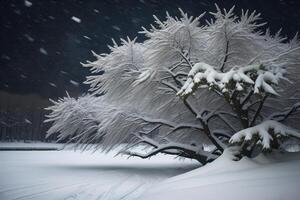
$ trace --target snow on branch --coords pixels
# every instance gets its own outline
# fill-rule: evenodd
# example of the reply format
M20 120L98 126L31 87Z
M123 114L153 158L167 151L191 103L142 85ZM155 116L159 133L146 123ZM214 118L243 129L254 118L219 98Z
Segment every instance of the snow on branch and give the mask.
M111 51L110 54L101 54L99 55L93 52L93 54L96 58L96 61L92 62L89 61L85 64L81 63L85 67L89 67L92 74L95 75L88 76L85 83L90 85L90 91L96 94L108 93L111 94L126 94L129 89L128 85L132 84L134 78L139 76L140 71L144 64L144 60L143 55L144 47L140 44L135 42L136 39L132 40L131 41L128 37L127 40L121 39L121 45L117 45L115 41L113 40L114 45L109 47Z
M144 42L146 47L144 54L145 58L147 58L145 64L145 68L141 71L140 75L135 82L134 86L154 77L158 71L159 71L166 65L171 68L174 63L180 63L180 68L184 68L188 69L192 67L193 60L191 56L194 56L193 52L197 49L199 49L198 45L202 39L204 39L201 33L203 30L201 26L199 26L200 22L199 21L204 15L204 13L197 17L189 16L180 9L181 14L180 18L170 16L167 12L167 18L163 21L154 16L156 26L151 24L151 28L148 30L142 26L143 30L140 33L145 35L149 39Z
M214 160L218 157L214 154L212 152L206 151L201 147L186 144L175 142L169 141L166 143L161 143L154 140L150 138L145 134L134 134L140 139L135 145L133 145L129 146L122 149L119 153L122 154L130 156L134 156L142 158L149 158L159 153L165 153L173 155L181 156L186 158L190 158L198 160L200 163L205 164ZM145 153L142 153L130 150L132 147L136 146L136 144L140 144L143 143L150 145L152 149Z
M97 132L99 128L100 121L98 120L97 115L99 100L98 98L88 95L76 99L69 96L63 98L59 98L57 101L49 100L55 105L53 105L45 109L51 111L46 117L49 118L44 121L47 122L52 122L52 126L50 128L47 132L47 137L55 133L59 133L58 140L64 140L66 139L70 142L74 142L78 145L85 143L96 142L100 142L100 137L97 137Z
M59 140L63 140L68 139L69 142L74 142L77 147L84 149L90 144L97 143L93 148L102 150L107 152L114 148L127 143L126 148L138 146L140 144L145 143L153 147L158 148L160 145L160 140L166 141L165 145L171 146L172 140L179 138L181 134L177 134L179 130L184 130L188 131L192 130L202 131L203 127L197 123L173 122L167 119L154 118L141 113L137 113L132 110L127 110L119 106L115 106L111 103L105 102L105 99L88 95L77 99L69 97L61 98L57 101L51 100L54 105L47 108L51 113L47 115L48 119L44 122L53 122L52 126L48 131L48 136L59 132ZM156 139L158 133L158 129L166 126L168 131L163 138L159 137ZM190 146L190 148L196 148L187 144L186 149ZM198 151L193 154L199 154L203 151ZM173 139L168 139L171 134ZM195 149L190 149L189 152L190 152ZM187 156L187 153L181 156Z
M271 146L272 142L280 138L281 137L285 137L290 136L300 138L300 133L295 130L280 123L276 121L271 120L267 120L257 125L240 131L234 134L229 141L231 143L240 143L244 141L249 141L254 140L255 144L257 144L257 142L261 142L264 149L270 149L272 145Z
M226 93L230 91L243 91L247 86L252 85L252 90L256 93L263 93L261 92L269 93L274 95L278 95L273 86L278 84L279 79L283 77L283 70L274 71L265 69L262 65L250 65L245 67L233 68L226 72L220 72L210 65L202 62L195 64L188 74L188 79L180 90L176 95L182 96L186 96L194 92L199 87L204 87L213 88L223 93Z

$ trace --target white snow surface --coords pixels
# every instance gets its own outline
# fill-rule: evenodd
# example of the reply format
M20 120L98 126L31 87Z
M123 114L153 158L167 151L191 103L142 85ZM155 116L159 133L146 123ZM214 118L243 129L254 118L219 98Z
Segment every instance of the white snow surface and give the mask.
M138 199L145 200L166 200L170 199L175 200L179 199L196 200L200 199L211 200L254 200L298 200L300 196L300 172L299 168L300 164L300 153L285 153L287 154L276 153L270 154L266 156L262 155L254 159L243 158L241 161L232 161L233 157L231 151L227 150L219 158L210 164L181 175L168 179L145 193Z
M146 160L138 158L114 157L114 151L109 154L104 154L97 152L83 151L64 150L60 151L0 151L0 163L1 167L0 174L0 200L7 200L17 199L22 200L28 199L37 200L54 200L59 199L72 200L76 199L91 200L97 199L101 200L138 199L141 194L166 178L180 174L195 168L199 165L195 162L190 160L184 160L172 159L175 157L162 155ZM5 144L1 143L2 146L14 146L11 144ZM41 146L47 146L45 143Z
M233 161L234 156L231 150L227 150L214 162L199 168L197 163L189 160L176 160L171 156L161 155L145 160L137 158L114 157L114 152L103 154L99 152L64 150L60 151L0 151L0 200L7 200L18 199L49 200L63 199L70 200L78 199L93 200L117 200L122 199L133 200L169 200L185 199L192 200L196 199L215 200L241 200L277 200L281 199L298 200L300 195L300 173L299 169L300 163L300 153L273 153L266 156L262 155L254 159L243 158L239 161ZM56 146L61 148L61 144L34 143L0 143L1 147L21 147L28 146L51 147Z
M55 143L37 142L29 141L27 142L0 142L0 149L36 149L54 148L61 149L72 149L72 145L70 145L64 148L64 144Z

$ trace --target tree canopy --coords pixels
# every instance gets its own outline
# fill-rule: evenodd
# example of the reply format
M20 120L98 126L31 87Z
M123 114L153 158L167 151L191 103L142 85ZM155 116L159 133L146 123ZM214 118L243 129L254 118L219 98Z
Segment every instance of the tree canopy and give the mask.
M217 12L210 12L211 20L203 22L204 13L197 17L189 16L181 10L181 17L172 17L167 13L164 22L154 16L155 24L149 29L144 28L140 33L145 35L147 39L142 43L137 43L135 39L122 39L119 46L114 40L109 54L94 54L96 60L81 65L90 68L91 72L85 83L90 85L90 94L75 99L68 96L53 102L53 106L46 108L51 111L46 121L54 123L48 131L49 135L59 132L60 139L67 139L84 148L93 147L107 152L118 147L120 153L145 158L161 153L171 154L195 159L204 164L217 158L228 145L239 144L242 148L241 154L251 156L253 148L267 149L282 148L286 141L300 137L300 135L295 129L300 128L299 123L293 123L299 120L299 94L298 90L300 66L300 44L297 33L292 40L280 36L280 31L272 36L269 30L263 30L265 23L261 22L259 13L242 10L240 15L234 14L234 7L227 11L216 6ZM136 146L145 146L145 152L135 151Z

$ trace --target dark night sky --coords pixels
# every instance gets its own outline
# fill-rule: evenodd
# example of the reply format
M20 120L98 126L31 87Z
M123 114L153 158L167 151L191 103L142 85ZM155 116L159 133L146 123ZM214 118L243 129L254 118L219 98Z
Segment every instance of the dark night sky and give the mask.
M0 0L0 90L20 94L35 94L45 97L53 98L64 95L64 91L68 90L73 96L82 93L88 88L80 83L85 80L88 70L81 67L80 62L93 59L89 50L93 50L98 53L108 52L107 44L111 44L111 37L116 39L127 36L131 38L138 37L140 42L144 39L137 34L141 26L149 27L149 24L153 22L152 14L164 17L166 9L172 14L178 14L178 7L195 16L205 11L215 11L213 0L142 0L138 1L130 0L58 0L29 0L26 5L24 0ZM292 37L300 28L300 1L296 0L240 0L236 1L230 0L218 1L214 1L221 7L229 8L235 4L237 13L241 8L260 11L273 32L282 27L284 36ZM80 23L72 20L72 16L82 19Z

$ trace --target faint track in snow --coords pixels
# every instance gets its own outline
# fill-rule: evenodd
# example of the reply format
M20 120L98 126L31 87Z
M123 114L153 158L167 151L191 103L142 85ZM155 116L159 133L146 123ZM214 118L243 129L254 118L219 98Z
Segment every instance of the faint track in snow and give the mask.
M149 183L146 183L142 178L137 175L132 174L126 177L117 183L113 185L106 191L102 194L98 196L95 200L121 200L132 199L137 197L140 196L146 187L149 186Z
M2 190L0 193L0 194L8 196L17 195L21 194L19 193L23 193L23 194L29 191L36 190L42 190L43 193L45 193L48 191L44 189L47 188L52 185L52 186L55 185L55 182L51 181L43 181L42 183L38 184L29 185L18 187L14 187ZM71 186L75 186L77 185L89 183L91 179L82 178L80 179L74 180L73 184L66 184L57 186L63 189L63 188ZM14 198L12 199L15 199L22 198L20 197L22 196ZM34 193L23 195L26 196L33 194ZM50 193L53 190L49 190ZM56 189L57 187L55 187L55 191ZM2 200L1 197L0 200Z
M43 185L46 185L50 183L42 183L40 184L36 184L24 186L18 187L7 188L2 190L0 190L0 194L3 193L5 193L16 190L23 190L28 188L32 189L30 188Z
M52 188L48 190L38 191L40 192L33 193L26 195L11 199L14 200L18 200L23 199L27 198L25 199L30 199L34 198L39 195L51 192L57 190L61 190L69 187L84 186L89 184L73 184L71 185L64 185L62 188L61 186Z
M138 159L132 159L128 160L120 157L116 158L111 155L103 154L90 154L90 152L81 153L70 151L60 151L26 152L12 151L0 152L0 161L2 168L0 171L0 200L121 200L137 199L140 195L154 184L161 180L185 171L189 170L194 167L194 164L182 165L172 159L159 158L156 160L146 161Z
M13 200L24 199L24 198L29 199L36 198L34 197L42 194L46 194L52 192L52 191L61 190L72 187L89 185L92 179L81 178L73 181L77 183L69 184L65 184L59 185L55 187L49 188L51 189L45 189L49 187L47 186L55 185L55 183L53 182L49 182L37 185L31 185L22 187L18 187L21 189L13 190L13 188L10 188L9 191L3 192L4 195L6 192L6 196L14 196L9 199ZM39 192L29 193L24 195L25 192L32 191L33 190L37 191ZM24 194L20 196L16 196L20 194L20 193Z

